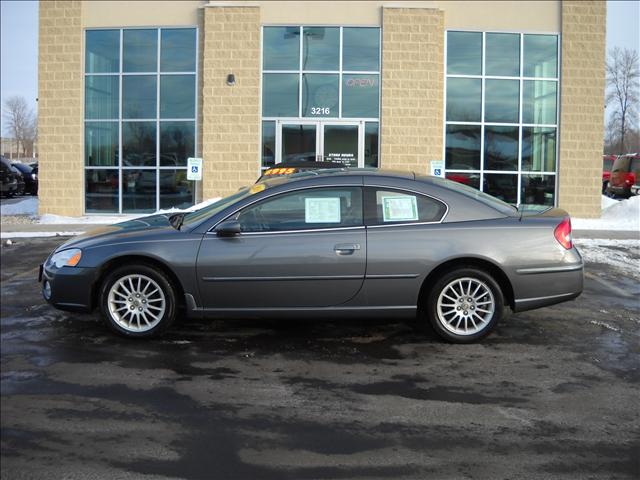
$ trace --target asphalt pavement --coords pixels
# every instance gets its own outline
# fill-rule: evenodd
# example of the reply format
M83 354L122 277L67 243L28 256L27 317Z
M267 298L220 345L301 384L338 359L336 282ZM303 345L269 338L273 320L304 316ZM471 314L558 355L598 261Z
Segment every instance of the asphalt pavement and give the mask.
M96 316L59 312L43 302L36 279L38 265L61 239L17 239L15 244L1 246L1 478L122 479L126 478L257 479L356 478L437 479L586 479L639 478L640 284L631 274L604 264L588 263L583 296L572 302L507 317L490 337L475 345L449 345L398 320L257 321L180 320L164 338L150 341L125 340L108 333ZM638 249L628 254L638 260Z

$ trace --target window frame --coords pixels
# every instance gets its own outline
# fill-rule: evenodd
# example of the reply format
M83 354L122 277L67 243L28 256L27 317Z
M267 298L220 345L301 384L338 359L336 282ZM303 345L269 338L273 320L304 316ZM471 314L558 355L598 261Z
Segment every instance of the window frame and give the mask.
M163 166L161 161L160 140L162 122L192 122L194 127L194 157L198 157L198 143L199 113L198 88L200 76L200 30L198 25L125 26L83 28L82 44L83 48L83 135L82 140L83 162L83 213L93 215L145 214L145 211L135 212L123 212L123 172L127 170L153 170L155 174L155 208L152 213L161 210L161 170L180 170L182 166ZM137 121L154 122L156 130L155 151L156 162L154 167L142 166L125 166L123 162L123 123ZM194 75L194 118L161 118L161 110L160 85L162 76L170 75ZM84 157L85 147L85 133L87 123L98 123L101 122L117 122L118 134L118 161L116 165L110 166L88 166ZM156 115L151 118L125 118L123 112L123 78L131 76L152 76L156 77ZM109 76L118 78L118 118L102 119L91 119L86 117L85 104L86 100L85 89L86 79L93 76ZM162 30L193 30L195 34L195 46L194 50L195 60L193 71L165 71L161 69L162 37ZM156 30L157 37L156 48L156 71L124 72L124 30ZM86 61L87 31L108 31L114 30L119 32L119 59L118 70L114 72L88 73ZM87 212L86 195L86 170L118 170L118 203L116 211L93 212ZM192 205L196 200L196 182L192 180Z
M449 211L449 205L444 201L432 195L403 187L379 185L366 185L364 188L364 199L363 203L364 209L364 221L367 228L383 228L407 226L438 224L443 223ZM436 202L444 206L444 210L441 216L438 220L430 221L421 221L420 219L413 221L401 221L381 223L377 222L377 211L376 192L379 190L390 191L412 196L420 196Z
M558 206L558 189L560 123L561 79L562 75L561 68L562 36L560 32L525 31L489 30L479 30L459 28L445 29L444 36L444 83L443 134L442 157L444 165L443 171L443 177L448 173L480 175L479 186L480 191L484 191L485 174L517 175L516 206L522 205L523 191L523 176L554 176L554 199L553 206ZM456 78L479 79L481 83L481 116L479 122L448 121L446 116L447 106L447 87L449 78ZM480 128L480 168L466 170L446 168L447 130L447 125L466 125ZM491 170L485 169L485 126L510 126L518 128L518 147L517 170ZM482 34L481 63L481 70L480 75L457 74L448 74L447 69L448 45L448 34L455 32L470 32ZM485 110L486 80L517 80L519 84L519 104L518 121L514 123L485 121ZM551 124L523 123L523 94L525 81L548 81L556 83L556 114L555 123ZM555 171L542 170L538 171L522 169L523 128L555 128ZM519 36L519 76L486 75L486 64L487 34L500 34L511 34ZM524 38L528 35L539 35L554 36L557 42L556 77L528 77L524 76L525 67L524 62Z

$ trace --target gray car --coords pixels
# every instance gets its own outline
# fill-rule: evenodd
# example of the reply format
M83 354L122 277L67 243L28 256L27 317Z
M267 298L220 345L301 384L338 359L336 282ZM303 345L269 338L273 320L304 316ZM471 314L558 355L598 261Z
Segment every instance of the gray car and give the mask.
M583 287L583 260L571 240L571 222L566 212L557 208L525 215L516 208L466 186L440 178L376 170L342 170L304 173L258 183L197 211L167 215L154 215L105 227L74 238L57 248L42 266L40 279L45 299L57 308L90 311L98 306L107 325L116 333L131 337L147 337L164 332L181 312L190 317L280 317L374 316L417 317L421 324L431 325L444 340L466 344L487 335L499 321L507 307L516 312L547 306L578 297Z

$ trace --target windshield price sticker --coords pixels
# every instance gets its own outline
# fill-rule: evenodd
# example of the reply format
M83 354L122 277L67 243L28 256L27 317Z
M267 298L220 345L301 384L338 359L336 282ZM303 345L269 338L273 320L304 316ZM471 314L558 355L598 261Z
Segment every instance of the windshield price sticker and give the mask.
M340 223L341 219L340 210L340 197L310 197L305 199L305 223Z
M416 197L406 195L404 196L386 196L382 197L383 209L383 222L402 221L413 221L418 220L417 204Z
M187 164L187 180L194 180L198 181L202 180L202 158L197 158L189 157Z

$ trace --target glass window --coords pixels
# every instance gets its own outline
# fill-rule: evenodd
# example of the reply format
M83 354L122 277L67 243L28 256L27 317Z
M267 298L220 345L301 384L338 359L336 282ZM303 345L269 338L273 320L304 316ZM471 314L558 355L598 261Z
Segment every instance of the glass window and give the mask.
M379 123L368 122L365 124L364 153L364 163L365 167L370 167L377 168L379 165Z
M350 118L378 118L379 114L379 75L372 75L344 74L342 90L343 100L342 116Z
M366 201L367 225L393 224L402 223L425 222L435 222L440 221L446 211L446 205L442 202L429 197L405 191L367 188Z
M275 122L271 121L262 121L262 167L269 167L275 165L275 142L276 133Z
M195 118L195 75L161 75L160 80L160 118Z
M339 70L340 48L340 29L337 27L303 27L303 47L302 58L304 70L310 70L335 71Z
M119 61L120 49L120 30L86 30L85 57L85 73L117 73L120 69Z
M316 161L316 125L294 124L285 124L281 126L282 134L282 162L295 161Z
M473 125L446 125L446 141L445 156L445 168L448 170L478 170L480 166L481 132L481 127Z
M194 157L195 153L195 122L172 122L162 121L160 124L160 166L186 166L188 157Z
M336 74L303 74L302 79L302 116L307 117L338 117L339 89L339 76Z
M158 33L156 29L131 29L123 31L123 72L157 72L157 41Z
M555 190L555 175L522 175L521 196L521 203L527 205L536 205L553 206L554 204Z
M300 61L299 53L300 47L300 27L264 27L263 32L263 70L298 70Z
M122 127L122 146L123 166L156 166L156 122L147 122L123 122Z
M482 99L481 92L481 79L459 78L447 78L446 113L446 121L480 122L481 118Z
M447 37L447 74L474 75L482 75L482 33L476 32L448 32Z
M558 46L557 36L553 35L524 35L524 53L524 77L549 78L557 78L557 70Z
M262 87L263 91L263 104L262 115L266 117L298 117L299 113L298 108L298 92L299 74L264 74Z
M343 188L317 188L280 195L274 198L265 200L255 205L248 207L240 212L237 217L243 232L261 232L324 228L346 227L362 225L362 189L357 187L345 187Z
M530 124L556 124L557 88L557 82L553 81L528 81L524 81L523 94L523 123Z
M324 160L338 163L352 167L357 167L358 153L358 125L324 125L323 131L324 139Z
M480 173L467 173L453 172L449 172L445 174L446 179L480 190Z
M118 122L85 122L85 166L118 166L118 136Z
M485 126L485 133L484 158L484 170L503 170L514 171L518 170L518 144L519 128L516 126Z
M163 169L159 171L160 183L160 209L169 209L173 208L184 209L194 204L194 190L193 186L194 182L187 180L187 176L186 169Z
M162 72L195 72L196 68L196 29L161 29L161 57L160 68Z
M157 181L156 176L158 169L122 169L122 207L124 213L147 213L156 211L156 189Z
M497 80L487 79L485 82L485 122L498 123L518 123L519 119L519 80Z
M344 71L379 71L380 36L378 28L343 28L343 62L342 67Z
M135 76L124 76L122 79L123 91L122 95L123 111L123 118L128 119L155 119L157 115L156 103L157 99L156 83L157 77L154 75L137 75Z
M518 193L517 191L518 175L514 174L484 174L484 182L483 191L488 194L493 196L509 204L516 204L518 201Z
M85 211L88 213L113 213L118 212L119 182L119 174L118 169L85 169Z
M522 161L522 170L527 171L554 172L556 169L556 128L540 127L522 127L522 151L521 155Z
M119 115L119 76L85 76L85 119L99 119L103 120L110 119L118 119Z
M520 34L486 33L486 46L485 75L494 76L520 76Z

